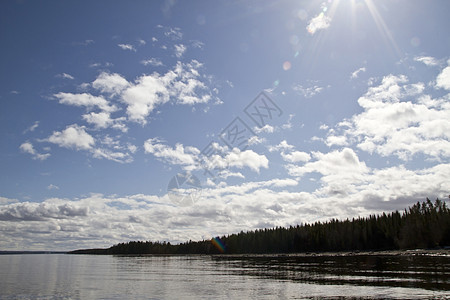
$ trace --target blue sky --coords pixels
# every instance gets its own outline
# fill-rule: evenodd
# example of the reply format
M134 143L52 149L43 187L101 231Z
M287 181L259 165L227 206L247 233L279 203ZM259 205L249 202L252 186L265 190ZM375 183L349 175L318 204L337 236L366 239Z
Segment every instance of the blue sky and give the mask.
M326 1L98 1L3 1L0 5L0 36L2 47L0 59L0 249L65 250L86 247L103 247L129 240L164 240L174 242L199 239L246 230L365 215L404 208L419 200L448 197L450 190L450 68L449 3L445 1L330 0ZM175 191L170 183L177 174L196 185L183 185ZM233 129L244 134L233 141Z

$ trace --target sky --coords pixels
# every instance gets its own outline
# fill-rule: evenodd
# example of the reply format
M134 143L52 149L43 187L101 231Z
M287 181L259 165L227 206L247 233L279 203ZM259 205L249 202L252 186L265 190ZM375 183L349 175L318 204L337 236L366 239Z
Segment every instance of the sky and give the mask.
M448 198L450 193L450 20L450 2L442 0L214 1L23 1L1 1L0 9L0 250L68 250L109 246L133 240L167 241L175 243L258 229L356 217L404 209L418 201Z

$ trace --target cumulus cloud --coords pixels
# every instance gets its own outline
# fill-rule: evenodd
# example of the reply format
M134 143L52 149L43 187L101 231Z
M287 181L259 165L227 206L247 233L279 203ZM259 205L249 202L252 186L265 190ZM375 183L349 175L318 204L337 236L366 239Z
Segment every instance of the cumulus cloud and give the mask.
M360 161L353 149L349 148L346 148L326 153L318 152L312 152L314 160L300 166L292 164L286 166L289 174L296 177L301 177L311 173L318 173L321 175L320 179L322 183L322 187L321 191L328 195L338 195L345 196L355 192L355 186L363 183L370 170L364 162Z
M256 127L256 126L253 128L254 132L258 134L261 133L273 133L275 130L276 129L272 126L268 124L267 124L262 127Z
M276 152L274 151L280 152L282 159L287 162L293 163L302 162L306 162L310 160L311 158L310 154L301 151L297 151L293 145L288 144L286 140L282 140L278 145L274 146L269 146L268 149L271 152Z
M53 96L59 99L59 103L69 105L85 107L89 109L93 109L93 108L97 107L102 110L108 112L112 112L117 109L114 105L110 105L108 101L104 98L100 96L94 96L90 94L86 93L77 94L60 92Z
M427 56L418 56L414 58L415 61L424 63L425 65L430 66L436 66L440 63L433 57Z
M163 75L156 73L141 76L123 92L121 96L127 107L127 114L130 120L144 124L146 123L146 117L159 105L166 103L173 98L177 103L191 105L199 103L207 103L211 98L208 87L198 78L200 77L199 70L202 66L198 61L193 60L189 63L184 63L178 62L174 68Z
M101 148L97 148L91 150L93 157L99 159L105 159L113 161L120 163L129 163L133 161L133 159L130 153L126 152L117 151L113 151L108 149ZM119 149L121 148L120 146Z
M436 81L436 87L448 90L450 90L450 66L448 66L444 69L443 69L441 73L437 76Z
M94 138L88 133L86 131L84 126L80 126L76 124L67 126L63 131L58 132L58 131L52 132L54 133L45 140L58 145L61 147L69 148L77 150L90 150L94 146L95 142Z
M175 54L177 58L181 58L187 49L187 47L186 46L182 44L177 44L179 45L174 45L175 50Z
M308 173L317 172L327 176L339 176L345 174L362 174L367 172L368 170L364 162L361 162L352 148L345 148L342 150L338 150L326 153L318 152L313 152L314 161L306 163L304 166L295 166L291 165L289 168L289 173L294 176L302 176Z
M94 125L96 129L103 129L111 127L112 128L119 130L123 132L127 132L128 128L125 124L126 118L124 117L116 118L112 118L110 114L106 112L100 112L98 113L92 112L82 115L82 118L88 123Z
M86 120L86 122L93 124L98 128L106 128L112 125L113 121L111 118L109 113L103 112L98 113L92 112L88 114L84 114L82 117Z
M93 194L73 200L53 198L39 204L31 202L13 203L9 201L0 206L0 248L5 249L17 249L18 242L22 249L40 250L53 244L55 250L70 250L82 248L107 247L117 243L133 240L150 240L169 241L173 243L202 239L235 232L327 220L331 218L343 218L382 212L383 210L402 209L426 197L446 195L449 189L450 164L442 164L434 167L411 171L402 166L373 170L368 169L351 149L345 149L335 152L314 154L311 162L307 163L302 171L303 177L312 172L323 175L320 188L311 192L288 191L299 184L297 180L288 178L275 178L264 181L249 181L235 185L224 184L207 186L202 190L201 195L190 207L176 207L167 195L161 196L139 194L122 196L106 196L99 194Z
M170 38L175 41L177 40L181 40L183 36L183 33L182 33L180 28L176 27L165 27L160 25L156 27L163 28L164 30L164 35L169 38Z
M262 168L268 168L268 160L265 155L258 154L251 150L240 151L239 149L235 148L225 156L223 160L227 166L240 168L249 167L252 171L258 172Z
M327 16L323 13L320 13L320 14L310 20L306 28L308 32L312 35L314 35L318 30L322 30L327 28L330 26L331 22L331 18Z
M134 46L130 44L118 44L118 48L119 47L124 50L127 50L136 52L136 50Z
M133 161L131 156L137 148L128 148L122 145L120 149L114 148L96 148L96 139L102 136L100 130L111 128L124 132L128 132L127 122L136 122L143 125L147 123L147 117L158 107L170 101L176 104L188 105L205 104L214 98L217 104L221 100L217 98L218 90L209 88L212 77L201 73L203 67L201 63L195 60L187 62L178 62L164 73L143 74L133 81L129 81L121 74L102 71L92 82L82 84L83 93L59 92L52 95L61 104L86 108L86 112L80 116L86 123L85 127L75 124L68 126L63 131L56 131L47 138L39 140L56 144L62 147L78 150L87 150L96 158L124 162ZM21 151L32 154L34 159L44 160L51 155L37 153L32 144L27 142L20 147ZM175 40L182 36L179 28L165 28L165 34ZM160 60L152 58L141 62L145 65L159 66L163 64ZM177 46L180 54L185 51L185 46L178 43ZM23 132L34 131L40 123L36 122L33 126ZM125 44L121 44L121 49L132 50ZM96 133L95 137L88 133L89 129ZM262 140L255 140L259 144Z
M350 77L351 79L355 79L358 78L359 74L366 71L366 68L364 67L362 67L358 69L353 72L352 73Z
M5 204L15 203L19 201L17 199L13 199L5 197L1 197L0 195L0 205L7 205Z
M226 169L225 170L221 170L218 175L220 177L224 179L226 179L230 177L233 177L245 179L245 177L242 173L238 172L231 172L230 170Z
M341 135L342 136L328 135L325 141L326 145L330 147L333 146L344 146L348 145L348 142L346 137Z
M162 66L164 65L160 59L154 58L149 58L151 59L142 60L141 63L142 64L145 66L150 65L157 67L158 66Z
M292 129L293 124L292 123L293 117L294 119L295 114L289 114L289 118L287 122L284 124L282 124L281 128L284 129Z
M111 74L106 72L103 72L93 81L92 86L103 93L108 93L114 95L118 94L130 85L127 80L119 74L115 73Z
M145 152L153 155L163 161L173 165L181 165L186 170L196 170L203 168L209 170L220 170L222 171L231 168L248 168L256 172L259 172L261 168L268 168L268 160L265 155L261 155L251 150L241 151L239 149L235 148L228 152L225 148L221 148L219 154L215 154L208 156L199 155L201 151L194 147L184 146L178 143L173 148L163 143L164 142L157 138L153 138L147 140L144 144L144 148Z
M324 88L317 85L314 85L307 87L300 85L295 85L294 87L293 85L293 90L302 95L306 98L310 98L320 93L323 89Z
M149 153L162 160L170 164L177 165L181 165L191 169L195 168L197 156L200 152L197 148L193 147L185 147L181 144L177 143L174 148L171 147L163 143L164 142L157 138L152 138L145 141L144 146L145 153Z
M425 85L421 83L408 84L408 77L401 75L397 76L389 75L384 77L380 85L372 87L358 100L359 105L363 108L364 112L354 115L351 119L341 122L338 126L337 131L332 130L327 140L327 145L346 145L350 143L356 143L357 147L370 153L377 153L383 156L395 155L402 160L410 160L416 153L421 153L435 159L439 159L450 156L450 122L448 118L450 108L446 99L433 99L430 95L424 94Z
M43 154L37 152L34 148L33 144L29 142L24 142L26 143L22 143L19 147L20 150L25 153L31 154L33 159L42 161L47 159L52 154L47 153Z
M32 132L38 127L40 122L39 121L35 121L33 125L32 125L26 129L25 129L23 133Z
M88 212L88 207L80 207L70 203L66 203L58 205L46 202L38 203L22 202L24 203L14 203L6 206L2 206L0 210L0 221L40 221L48 219L60 219L74 217L80 217L87 216Z
M50 190L57 190L60 188L58 186L51 184L47 186L47 189Z
M291 150L295 147L292 145L288 144L286 140L282 140L278 145L274 146L269 146L269 150L270 152L284 150Z
M305 162L309 161L311 158L310 154L300 151L293 151L289 153L286 153L282 152L281 155L284 161L291 162L289 163Z
M75 78L71 75L66 73L60 73L62 74L58 74L57 77L65 79L73 80Z

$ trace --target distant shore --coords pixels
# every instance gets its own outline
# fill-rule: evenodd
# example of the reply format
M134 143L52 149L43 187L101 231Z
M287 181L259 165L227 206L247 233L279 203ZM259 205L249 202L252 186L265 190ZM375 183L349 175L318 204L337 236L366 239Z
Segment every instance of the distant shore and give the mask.
M99 255L133 256L202 256L225 257L230 258L237 257L235 258L256 257L303 257L328 256L332 257L343 256L372 256L370 255L379 256L414 256L418 255L437 256L450 256L450 249L423 249L401 250L384 250L362 251L353 251L321 252L310 252L288 253L278 253L256 254L252 253L234 254L160 254L113 254L107 253L107 249L81 249L62 253L67 254Z

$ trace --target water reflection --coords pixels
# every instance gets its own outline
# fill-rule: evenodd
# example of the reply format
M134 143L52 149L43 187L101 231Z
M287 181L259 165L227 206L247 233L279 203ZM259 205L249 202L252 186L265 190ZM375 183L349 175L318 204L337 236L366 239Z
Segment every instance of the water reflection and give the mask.
M273 257L261 256L226 256L214 257L218 261L226 263L239 274L254 275L265 278L270 278L320 284L347 284L369 286L411 287L437 291L450 290L450 257L446 256L414 255L353 255L349 256L321 255L310 255L306 256L277 256Z
M380 299L423 299L450 296L450 256L398 256L392 255L306 256L155 256L128 257L124 256L56 255L0 255L0 299L7 299L94 299L196 299L200 298L217 299L242 299L246 298L269 299Z

